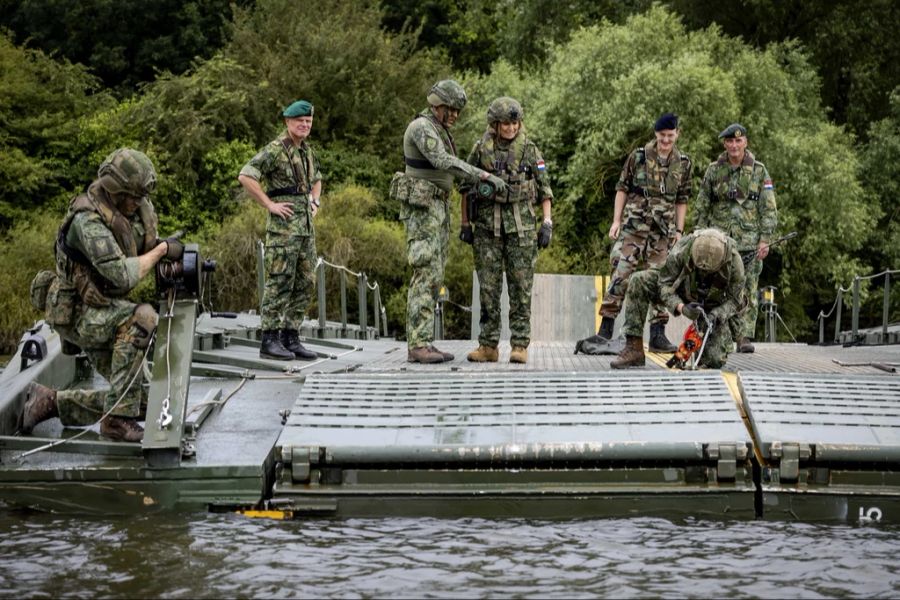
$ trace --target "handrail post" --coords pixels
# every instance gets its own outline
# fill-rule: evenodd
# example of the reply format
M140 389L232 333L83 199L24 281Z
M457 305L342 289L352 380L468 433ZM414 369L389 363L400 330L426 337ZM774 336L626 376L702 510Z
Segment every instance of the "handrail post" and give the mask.
M856 343L857 339L859 323L859 314L860 310L859 303L859 296L860 280L859 276L855 276L853 283L853 302L852 307L851 328L852 334L851 343Z
M341 337L347 337L347 281L347 275L345 271L341 270L340 284L341 304Z
M840 338L841 322L843 302L843 289L839 287L838 291L836 311L836 317L834 339L834 343L840 343Z
M882 337L881 344L888 344L888 326L890 307L890 271L887 271L885 277L883 307Z
M824 314L820 311L818 318L819 324L819 345L824 346L825 344L824 340L825 334L825 323Z
M374 324L377 336L380 331L381 318L380 311L380 287L376 284L373 296Z
M326 299L325 276L325 262L320 260L317 265L316 269L317 273L318 312L319 328L320 336L325 337L326 319Z
M264 296L265 284L265 248L264 244L261 240L257 240L257 271L258 301L261 313L261 309Z
M358 281L358 295L360 339L368 339L367 332L367 278L364 272L359 274Z

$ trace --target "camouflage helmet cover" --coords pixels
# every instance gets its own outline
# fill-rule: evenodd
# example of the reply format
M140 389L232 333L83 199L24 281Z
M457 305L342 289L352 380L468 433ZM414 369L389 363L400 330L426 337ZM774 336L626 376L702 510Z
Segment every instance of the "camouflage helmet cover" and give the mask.
M462 110L465 106L467 102L467 97L465 92L461 85L455 81L449 80L442 80L433 85L427 96L427 100L431 106L436 106L445 105L453 109Z
M705 229L698 232L691 249L691 256L695 265L700 269L707 272L713 272L718 270L722 266L725 261L727 245L727 240L724 234L716 229Z
M135 197L143 197L149 195L156 187L157 175L152 162L144 153L130 148L119 148L106 157L98 169L98 178L101 185L108 193L113 194L125 193Z
M501 122L518 122L522 120L524 116L524 112L520 103L513 98L504 96L496 99L491 103L487 111L487 119L488 123Z

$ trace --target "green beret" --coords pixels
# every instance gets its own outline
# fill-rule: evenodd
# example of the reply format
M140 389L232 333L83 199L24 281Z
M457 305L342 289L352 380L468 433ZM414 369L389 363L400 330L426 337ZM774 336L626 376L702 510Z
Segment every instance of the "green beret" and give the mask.
M314 107L310 102L303 100L298 100L291 104L283 110L282 116L286 118L293 118L313 115Z
M719 133L718 137L721 139L724 138L738 138L747 136L747 131L745 127L738 123L734 123L729 125L726 129Z

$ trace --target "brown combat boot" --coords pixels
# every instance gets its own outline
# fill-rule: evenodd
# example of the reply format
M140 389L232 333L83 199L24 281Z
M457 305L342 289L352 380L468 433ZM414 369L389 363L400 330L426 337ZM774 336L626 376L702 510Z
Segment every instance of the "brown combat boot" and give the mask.
M408 362L415 363L432 364L445 362L443 356L440 352L435 351L429 346L421 346L408 351Z
M510 358L510 363L519 363L523 364L527 363L528 359L528 353L527 348L520 346L513 346L511 351Z
M610 363L611 369L619 369L635 367L643 367L645 364L645 356L643 346L643 339L639 336L627 336L625 347L615 360Z
M737 353L755 353L755 348L752 342L748 337L745 336L740 338L737 344Z
M141 442L144 434L144 429L140 426L135 418L110 415L101 421L100 428L101 435L113 441L137 442Z
M18 420L17 429L20 434L30 434L34 426L48 419L58 416L58 406L56 401L57 391L37 383L33 381L26 390L26 401Z
M499 352L497 347L486 346L484 345L479 345L477 349L467 354L467 360L471 362L498 362L499 358Z
M453 361L455 357L453 354L446 352L440 350L433 345L429 347L433 352L439 353L442 357L444 362Z

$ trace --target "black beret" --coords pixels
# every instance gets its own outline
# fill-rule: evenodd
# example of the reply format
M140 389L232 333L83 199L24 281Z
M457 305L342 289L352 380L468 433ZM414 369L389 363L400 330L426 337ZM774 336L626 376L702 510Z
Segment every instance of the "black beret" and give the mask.
M673 129L677 129L679 120L677 115L673 113L665 113L658 118L654 126L654 130L657 131Z

